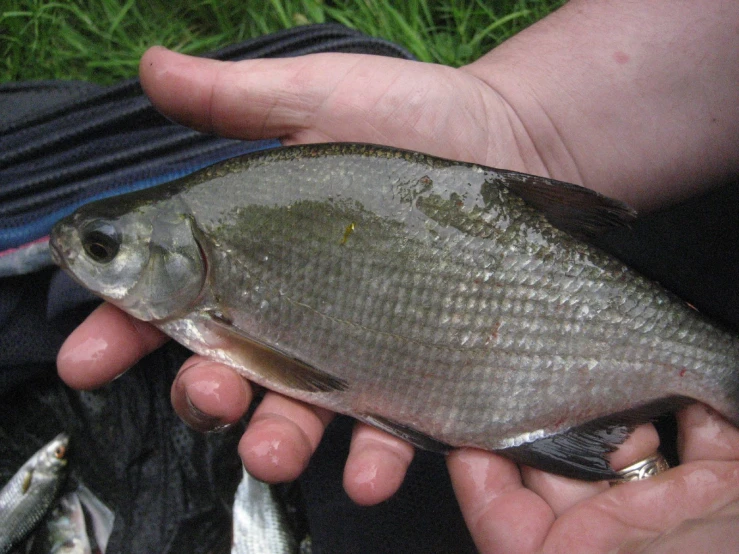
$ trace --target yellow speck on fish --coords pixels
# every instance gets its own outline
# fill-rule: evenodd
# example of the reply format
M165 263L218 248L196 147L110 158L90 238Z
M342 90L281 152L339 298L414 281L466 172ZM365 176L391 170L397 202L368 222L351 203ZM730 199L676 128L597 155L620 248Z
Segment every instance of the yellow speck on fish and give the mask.
M22 493L25 494L29 489L32 481L33 471L34 470L30 470L25 476L23 480L22 487Z
M340 242L341 246L342 245L346 244L348 240L350 235L354 232L355 228L355 222L351 222L345 229L343 237Z

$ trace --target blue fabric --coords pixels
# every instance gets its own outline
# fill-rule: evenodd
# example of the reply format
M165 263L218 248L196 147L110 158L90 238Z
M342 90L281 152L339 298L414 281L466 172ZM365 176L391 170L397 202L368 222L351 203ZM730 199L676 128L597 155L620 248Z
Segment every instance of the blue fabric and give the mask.
M217 162L235 156L263 149L278 147L281 143L277 140L251 141L226 141L222 139L224 143L222 147L187 161L163 164L153 169L142 169L136 166L126 170L119 170L106 175L104 179L97 177L90 179L90 183L82 183L88 191L99 191L67 201L62 200L48 207L48 213L41 213L37 208L32 217L25 213L18 216L5 218L0 226L0 250L22 246L48 234L55 223L63 217L70 214L82 205L96 200L147 188L179 178ZM97 187L91 186L95 180L102 181ZM176 158L179 154L172 154Z
M137 79L130 79L109 87L76 82L9 83L0 85L0 276L34 270L45 263L43 258L23 250L38 247L38 239L47 234L55 222L87 202L167 182L227 158L279 145L279 140L240 141L204 134L169 121L156 111L144 94ZM211 58L237 60L265 57L282 57L324 52L358 52L412 59L406 50L385 40L366 36L336 23L298 27L243 42L206 55Z

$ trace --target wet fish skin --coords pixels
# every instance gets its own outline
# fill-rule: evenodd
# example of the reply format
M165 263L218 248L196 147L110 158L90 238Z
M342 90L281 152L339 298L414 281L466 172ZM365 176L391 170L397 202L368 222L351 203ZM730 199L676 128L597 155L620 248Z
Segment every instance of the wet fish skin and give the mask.
M16 473L0 492L0 554L4 554L8 552L36 527L46 514L56 498L66 476L67 460L65 456L69 445L69 436L63 433L57 436L31 457Z
M232 554L260 554L268 552L275 554L294 554L298 552L299 545L296 537L288 522L287 516L281 503L275 492L270 485L254 478L244 470L241 481L236 492L233 508L233 527Z
M33 542L30 554L91 554L92 550L88 536L83 509L77 492L70 492L62 496L50 512L33 537Z
M614 479L605 455L627 436L627 427L690 399L707 403L734 423L739 423L739 339L702 317L683 302L581 239L633 218L628 207L580 187L538 177L370 145L332 144L293 147L232 159L170 184L87 206L59 224L51 235L52 255L80 283L140 319L147 320L193 350L239 369L243 375L273 390L358 418L427 448L472 446L501 452L517 460L566 475L590 479Z

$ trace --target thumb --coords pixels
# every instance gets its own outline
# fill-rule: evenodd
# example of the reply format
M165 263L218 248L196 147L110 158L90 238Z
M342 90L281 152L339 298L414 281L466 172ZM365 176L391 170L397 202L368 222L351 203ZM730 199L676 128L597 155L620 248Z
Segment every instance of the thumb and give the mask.
M228 137L249 139L283 137L288 142L326 140L347 140L346 130L357 124L357 108L362 112L370 110L387 91L383 83L377 83L379 74L384 76L380 81L387 82L389 75L400 73L408 61L351 54L320 54L292 58L262 59L227 62L183 55L155 45L145 53L140 63L140 75L142 86L156 108L165 115L187 126ZM379 131L376 137L367 137L365 133L360 133L363 140L387 138ZM378 61L382 64L382 72L378 73L375 68ZM351 116L353 124L345 125Z
M505 163L507 167L519 168L520 163L511 162L511 153L516 153L507 112L500 106L492 107L482 100L490 95L489 87L469 73L448 67L380 56L330 53L288 58L247 60L236 62L225 62L177 54L160 47L153 47L144 54L140 64L141 83L154 105L166 116L202 131L235 138L257 139L280 137L285 144L339 141L368 142L418 150L431 154L469 161ZM496 152L495 159L486 159L489 152ZM495 144L490 144L491 136L496 137ZM491 126L497 130L493 136L490 131Z

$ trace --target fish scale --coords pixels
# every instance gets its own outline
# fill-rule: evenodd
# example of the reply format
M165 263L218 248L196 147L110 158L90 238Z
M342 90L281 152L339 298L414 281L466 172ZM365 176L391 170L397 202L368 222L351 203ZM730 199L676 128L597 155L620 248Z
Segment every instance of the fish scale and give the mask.
M628 207L580 187L548 179L370 145L328 144L291 147L234 159L159 188L85 207L55 229L51 242L55 258L81 283L136 316L149 321L197 352L232 365L245 376L279 392L356 417L426 448L472 446L499 451L515 460L567 475L590 479L614 478L605 457L627 435L625 428L692 399L708 403L735 423L739 422L739 340L667 292L587 243L583 238L625 223L634 215ZM162 297L156 283L170 285L171 295ZM113 259L89 259L109 252ZM99 240L94 252L87 244Z
M449 276L437 271L435 275L439 276L439 287L435 290L433 281L426 280L422 287L416 286L411 288L417 295L435 298L446 295L451 301L451 309L458 312L474 304L474 299L468 300L461 294L453 295L445 290L449 285L450 281ZM502 274L500 278L504 283L509 279L512 283L523 271L534 278L527 279L526 284L532 287L537 286L542 286L541 282L543 278L539 275L540 271L549 276L552 272L550 267L541 268L544 264L541 260L522 259L518 258L508 269L508 273L511 277L506 280L506 273ZM334 317L346 321L365 321L364 313L361 308L353 304L348 304L347 309L341 310L344 306L340 297L330 304L334 307ZM446 330L442 327L425 326L420 329L421 336L419 340L437 343L441 349L446 335ZM521 294L514 294L511 305L503 304L502 313L507 316L525 315L537 311L529 305L529 309L520 309L521 303ZM573 272L570 265L566 274L574 280L563 280L562 294L576 295L582 292L584 282L575 282L580 272ZM535 352L547 354L547 349L538 347L537 339L533 341L522 335L516 346L519 351L526 348ZM568 312L560 314L560 318L577 320L582 319L581 310L575 305L572 309L576 313ZM372 263L375 261L364 258L364 269L376 267L379 272L387 269L380 263ZM530 377L522 372L513 383L513 387L522 387ZM367 282L363 275L352 277L345 276L341 277L349 284L356 282ZM415 336L414 331L419 332L415 327L402 328L402 335L411 338ZM582 353L583 341L575 341L572 349ZM409 403L410 398L403 387L403 394L397 393L393 396L402 396L405 404ZM379 347L380 350L389 350L393 348L393 344L384 344ZM341 330L327 329L327 334L332 335L341 334ZM354 298L361 298L360 293L363 291L354 291L347 289L349 294L355 294ZM426 392L422 387L420 397L426 397L434 392L430 390ZM403 290L404 283L393 283L396 290ZM422 335L427 329L435 335L430 337ZM585 339L590 342L596 337L589 337ZM345 317L338 315L344 312L348 313ZM465 333L474 332L474 330L466 329ZM296 350L303 350L302 346L297 346ZM288 266L285 273L290 274L290 270ZM341 261L346 263L345 256ZM513 288L514 293L519 289ZM350 262L349 267L354 266ZM285 287L290 289L289 284Z

